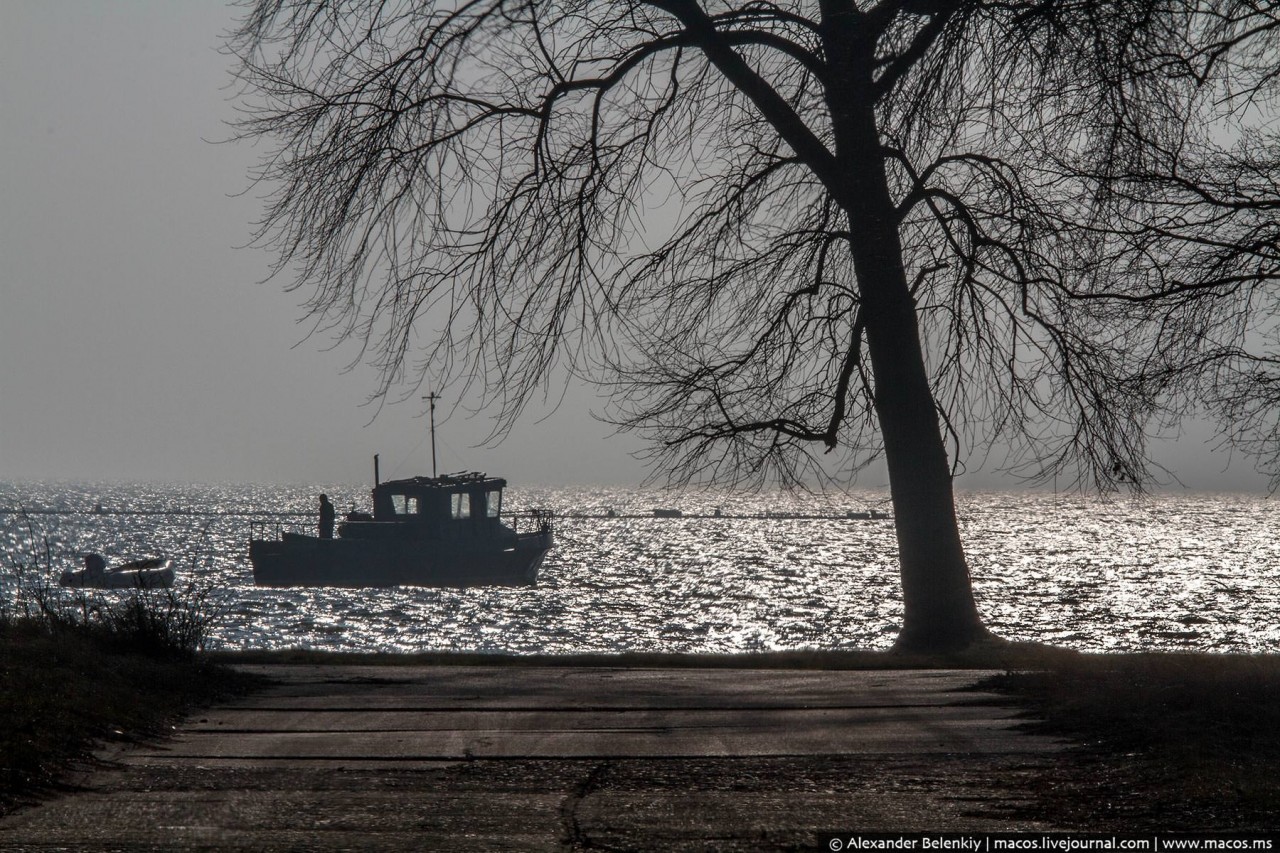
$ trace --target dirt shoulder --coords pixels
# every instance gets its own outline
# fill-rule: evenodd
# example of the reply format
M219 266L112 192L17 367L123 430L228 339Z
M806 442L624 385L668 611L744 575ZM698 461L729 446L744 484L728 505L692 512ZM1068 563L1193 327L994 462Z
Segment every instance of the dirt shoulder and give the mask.
M70 768L85 761L103 743L126 743L167 735L191 708L254 688L259 680L198 657L183 659L145 654L112 646L91 632L72 627L53 632L43 625L12 620L0 627L0 815L58 789Z
M1029 731L1068 738L1079 744L1050 772L1021 782L1035 796L1019 814L1030 819L1050 819L1072 828L1124 831L1273 831L1280 808L1280 676L1280 655L1131 654L1127 655L1082 655L1044 670L1012 672L983 681L979 688L1008 694L1026 706L1024 727Z

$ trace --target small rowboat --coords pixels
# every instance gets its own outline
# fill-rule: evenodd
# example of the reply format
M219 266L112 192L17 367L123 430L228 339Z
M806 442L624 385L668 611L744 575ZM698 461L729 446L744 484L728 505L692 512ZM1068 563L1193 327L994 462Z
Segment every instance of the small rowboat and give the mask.
M175 576L171 561L163 558L145 558L124 563L104 570L99 562L96 567L91 564L82 570L62 572L59 582L62 587L104 589L148 589L173 587Z

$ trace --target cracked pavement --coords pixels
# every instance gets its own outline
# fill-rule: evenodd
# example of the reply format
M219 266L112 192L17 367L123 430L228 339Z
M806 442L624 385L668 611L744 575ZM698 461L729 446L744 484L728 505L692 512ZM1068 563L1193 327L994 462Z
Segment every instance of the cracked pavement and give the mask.
M1017 730L1017 710L1005 697L971 690L986 672L939 670L853 671L527 667L269 665L241 667L272 680L264 689L192 715L166 740L105 749L64 794L0 819L0 849L397 850L791 850L811 848L820 832L830 830L1044 830L1013 816L1022 802L1018 779L1043 772L1062 756L1063 742Z

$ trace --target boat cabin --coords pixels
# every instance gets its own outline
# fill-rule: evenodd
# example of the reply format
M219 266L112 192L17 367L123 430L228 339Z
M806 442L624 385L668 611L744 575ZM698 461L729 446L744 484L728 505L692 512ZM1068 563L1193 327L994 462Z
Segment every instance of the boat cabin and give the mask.
M468 534L493 535L501 530L499 518L506 481L476 471L432 477L416 477L379 483L373 490L373 516L354 514L338 528L342 538L372 538L389 533L392 526L398 535L425 536L431 538L449 538Z
M502 492L506 485L505 479L487 477L481 473L465 473L434 477L419 477L382 483L373 490L374 521L422 522L433 520L463 521L488 518L495 519L500 516Z

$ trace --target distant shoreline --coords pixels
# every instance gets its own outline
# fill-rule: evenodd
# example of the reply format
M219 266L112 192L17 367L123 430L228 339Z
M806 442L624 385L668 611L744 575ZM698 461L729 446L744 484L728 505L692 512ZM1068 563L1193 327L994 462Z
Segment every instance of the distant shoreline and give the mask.
M288 512L241 510L168 510L84 509L40 509L0 508L0 515L112 515L155 516L224 516L307 517L316 514L311 512Z

